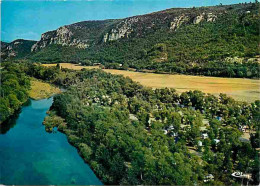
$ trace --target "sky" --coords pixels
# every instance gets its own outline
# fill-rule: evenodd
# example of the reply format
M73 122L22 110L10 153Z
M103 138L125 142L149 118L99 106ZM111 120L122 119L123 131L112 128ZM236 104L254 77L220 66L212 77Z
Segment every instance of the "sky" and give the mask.
M33 0L27 0L23 1L19 0L0 0L1 10L1 40L3 41L10 42L16 39L20 39L39 40L42 33L59 28L61 26L70 24L81 21L92 20L99 20L108 19L123 18L131 16L144 14L175 7L192 7L207 6L223 4L232 4L246 2L250 2L250 0Z

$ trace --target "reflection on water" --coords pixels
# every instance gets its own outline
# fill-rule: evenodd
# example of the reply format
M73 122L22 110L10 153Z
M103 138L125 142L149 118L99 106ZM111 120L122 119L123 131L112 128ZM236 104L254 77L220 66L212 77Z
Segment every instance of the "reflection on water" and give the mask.
M10 119L4 122L0 125L0 134L5 134L12 128L16 125L16 121L19 115L20 111L17 111Z
M3 122L0 126L0 135L3 134L7 133L8 131L16 125L16 120L18 119L20 112L21 114L21 109L17 110L7 121ZM24 103L23 107L24 106L29 106L31 105L31 101L29 98L28 101Z
M68 143L66 136L59 132L50 134L46 132L42 123L47 111L51 105L53 100L51 98L37 101L33 100L29 102L22 108L20 113L1 125L0 144L0 184L5 184L9 185L13 184L26 185L66 185L70 184L83 185L101 185L101 183L89 167L78 154L76 149Z

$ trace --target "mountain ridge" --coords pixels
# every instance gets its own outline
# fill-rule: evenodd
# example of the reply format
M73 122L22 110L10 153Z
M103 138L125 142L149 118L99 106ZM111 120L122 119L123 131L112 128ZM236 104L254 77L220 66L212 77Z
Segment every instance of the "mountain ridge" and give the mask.
M226 10L230 8L235 8L241 6L248 6L252 3L249 4L242 4L224 5L193 8L171 8L154 12L149 13L147 14L137 15L119 19L90 20L86 21L81 21L74 23L62 26L57 29L49 31L43 33L40 40L31 47L31 53L45 47L50 44L58 44L71 46L75 46L79 48L88 48L89 46L87 37L83 35L86 39L70 38L73 33L70 29L82 29L82 26L91 29L91 23L99 23L103 26L108 26L103 30L108 32L103 33L102 38L102 42L117 40L128 36L131 32L131 24L129 28L122 29L118 28L119 24L123 24L127 20L139 22L135 19L148 19L152 16L157 15L166 15L165 19L172 22L168 23L168 25L171 30L175 30L184 23L189 23L193 21L194 24L198 24L206 18L208 22L212 21L213 23L218 16L213 14L214 10L218 14L226 13ZM94 43L100 42L101 38L97 38L100 40ZM111 29L109 26L116 26ZM15 40L9 43L15 42ZM111 23L107 25L106 23ZM160 21L163 19L159 19ZM27 41L23 39L21 40ZM182 12L187 11L189 12Z
M90 65L97 63L102 63L107 68L119 68L127 69L128 67L140 70L146 69L158 72L175 73L184 73L196 75L202 75L232 77L259 77L259 65L255 56L259 56L258 44L259 32L259 21L260 17L258 13L259 3L250 3L246 4L224 5L194 8L173 8L147 14L120 19L99 20L91 21L84 21L62 26L55 30L43 33L41 39L32 45L27 54L22 56L28 60L45 63L69 62ZM12 55L8 58L18 58Z
M55 30L43 33L40 42L39 40L32 49L32 51L36 51L40 48L44 48L47 44L59 44L63 45L75 46L79 48L88 48L92 43L87 41L92 40L88 38L79 40L77 37L73 37L74 33L73 32L74 27L78 29L82 29L84 31L88 31L89 27L89 24L94 23L99 23L106 27L101 30L102 35L95 39L94 43L98 43L102 40L104 42L117 40L123 38L128 38L133 31L133 27L138 26L139 31L148 31L139 24L144 22L147 24L147 21L151 21L151 24L145 25L146 28L153 28L157 26L159 22L153 22L154 15L157 16L158 21L163 21L164 26L168 27L173 30L175 30L184 23L189 23L195 21L195 24L198 24L203 19L207 18L207 21L214 21L218 17L212 13L206 11L211 11L210 7L208 8L198 8L207 12L203 15L199 12L194 13L188 12L182 12L184 11L193 10L190 8L174 8L151 13L142 15L133 16L125 18L119 19L97 20L83 21L67 25L62 26ZM54 34L53 37L48 37L48 35ZM224 8L219 8L218 8L220 12ZM166 18L162 18L163 15ZM107 25L106 23L111 23ZM83 27L88 27L87 29ZM183 14L179 16L179 14ZM77 30L75 34L77 34ZM219 14L219 12L216 13Z

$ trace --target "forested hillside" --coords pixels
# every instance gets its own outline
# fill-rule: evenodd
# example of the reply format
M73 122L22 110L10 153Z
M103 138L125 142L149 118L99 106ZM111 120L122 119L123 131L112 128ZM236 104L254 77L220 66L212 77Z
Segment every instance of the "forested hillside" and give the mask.
M96 45L85 50L68 47L62 47L59 45L50 46L35 54L31 59L43 62L52 62L65 61L86 64L91 64L100 62L109 68L126 68L130 67L138 70L147 69L154 70L158 72L171 72L201 75L233 77L259 77L259 61L253 58L259 54L259 50L258 46L259 38L259 14L256 5L241 5L239 8L230 6L225 14L221 15L213 22L202 21L198 24L186 24L181 26L175 31L171 31L166 26L138 37L131 37ZM204 10L194 8L195 12Z
M121 69L134 68L140 71L146 69L161 73L178 73L213 76L259 78L259 15L258 11L259 7L258 3L243 4L208 7L176 9L171 9L140 16L136 16L128 18L115 20L95 21L87 21L64 26L54 31L48 32L43 34L41 40L33 45L30 53L26 58L34 62L36 61L46 63L66 62L79 63L86 65L91 65L95 63L102 63L107 68L116 68Z
M36 42L37 41L28 40L18 39L11 42L10 43L4 42L0 42L1 48L1 59L7 59L5 58L11 59L15 58L15 59L19 58L18 59L26 57L31 52L31 48Z

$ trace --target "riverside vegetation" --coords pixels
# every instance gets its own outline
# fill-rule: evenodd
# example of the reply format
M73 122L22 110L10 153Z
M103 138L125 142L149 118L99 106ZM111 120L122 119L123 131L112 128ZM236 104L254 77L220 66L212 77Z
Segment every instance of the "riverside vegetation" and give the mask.
M230 184L241 183L241 179L231 177L232 172L239 171L252 175L252 179L248 180L251 184L259 184L259 174L258 170L259 161L258 157L259 139L259 121L260 101L252 103L238 102L223 94L217 97L197 91L189 91L178 95L174 89L154 89L146 88L128 78L122 76L109 74L100 70L85 70L77 71L55 67L45 67L35 64L26 64L26 74L59 85L65 86L67 91L55 96L49 115L44 122L47 131L51 131L54 126L66 134L70 143L78 148L79 152L84 159L92 168L104 184L171 184L175 185L206 184ZM244 128L251 132L249 139L244 139ZM214 178L208 179L209 175L213 175ZM207 134L206 138L202 137Z
M1 67L0 71L1 75L0 98L0 123L7 120L11 116L17 111L18 111L23 104L30 98L35 99L40 99L47 98L54 94L60 93L60 89L53 86L48 83L40 81L34 78L32 78L26 74L26 65L24 65L17 63L3 62L5 63L1 63Z
M6 120L9 116L13 115L15 111L19 109L22 104L27 101L28 97L28 91L30 88L30 81L28 76L27 76L22 68L20 68L18 64L14 64L8 63L4 65L1 64L2 66L0 70L1 76L0 97L0 123Z

